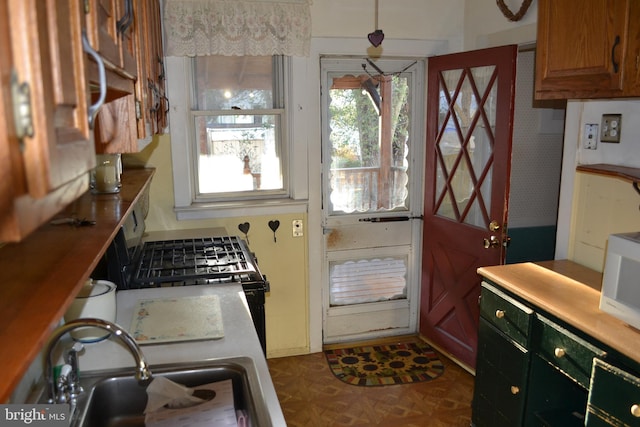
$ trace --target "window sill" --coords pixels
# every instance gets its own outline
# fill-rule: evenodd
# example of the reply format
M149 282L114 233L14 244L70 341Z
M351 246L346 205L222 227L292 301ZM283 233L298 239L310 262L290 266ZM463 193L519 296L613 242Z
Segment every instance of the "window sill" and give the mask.
M296 213L306 213L308 206L308 200L279 199L267 201L263 200L257 201L230 202L214 203L195 203L189 206L174 208L175 213L178 220L191 220L236 217L270 215Z

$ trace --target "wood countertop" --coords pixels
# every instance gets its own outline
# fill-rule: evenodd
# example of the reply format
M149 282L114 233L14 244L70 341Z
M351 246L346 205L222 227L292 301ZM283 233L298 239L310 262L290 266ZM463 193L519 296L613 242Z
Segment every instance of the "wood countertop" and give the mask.
M123 171L121 193L96 195L87 192L53 219L70 217L97 221L95 225L79 227L67 224L59 225L45 224L20 243L8 243L0 248L0 367L0 403L6 402L26 371L33 362L79 290L95 268L131 208L143 195L154 173L154 169L133 169Z
M640 362L640 331L610 315L599 310L600 293L602 274L570 261L562 260L536 263L523 263L479 268L478 273L539 308L564 321L631 359Z

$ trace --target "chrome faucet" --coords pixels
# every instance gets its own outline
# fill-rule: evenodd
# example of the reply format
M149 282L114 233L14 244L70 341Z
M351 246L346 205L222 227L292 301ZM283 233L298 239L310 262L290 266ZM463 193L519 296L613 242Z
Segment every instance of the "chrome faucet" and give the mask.
M53 351L60 338L68 332L81 327L97 327L111 332L111 336L116 336L125 344L133 356L136 363L135 378L141 382L151 380L152 374L140 348L133 337L125 330L113 323L98 318L81 318L66 323L53 331L45 351L45 362L44 375L49 394L49 403L69 403L73 412L78 394L82 392L79 382L78 374L79 370L77 358L77 354L83 347L77 343L66 353L65 363L57 382L54 381L53 362Z

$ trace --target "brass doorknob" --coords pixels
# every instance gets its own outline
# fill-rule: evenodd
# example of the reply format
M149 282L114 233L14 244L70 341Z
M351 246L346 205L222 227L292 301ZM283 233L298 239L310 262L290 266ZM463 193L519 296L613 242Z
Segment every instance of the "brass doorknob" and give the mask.
M633 416L637 418L640 418L640 404L635 404L631 406L630 411Z
M517 386L511 386L510 388L511 392L513 395L517 395L520 391L519 387Z
M566 355L566 351L562 348L555 348L554 350L554 354L556 358L561 358L565 356Z
M489 239L485 238L483 240L483 245L485 249L493 248L501 246L498 237L494 236L490 236L490 238Z
M498 309L497 311L496 309L495 316L499 319L500 319L504 318L505 314L505 311Z
M494 221L491 221L488 227L491 232L494 232L500 229L500 225L496 220L492 220Z

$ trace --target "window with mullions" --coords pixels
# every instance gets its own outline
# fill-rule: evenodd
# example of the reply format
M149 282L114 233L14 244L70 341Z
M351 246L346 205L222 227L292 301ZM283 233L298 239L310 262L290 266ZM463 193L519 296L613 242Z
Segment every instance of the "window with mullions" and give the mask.
M195 178L196 200L238 200L287 194L285 162L286 146L284 127L285 114L284 95L284 58L279 56L244 57L228 56L201 56L192 59L192 96L191 109Z

